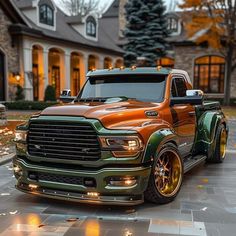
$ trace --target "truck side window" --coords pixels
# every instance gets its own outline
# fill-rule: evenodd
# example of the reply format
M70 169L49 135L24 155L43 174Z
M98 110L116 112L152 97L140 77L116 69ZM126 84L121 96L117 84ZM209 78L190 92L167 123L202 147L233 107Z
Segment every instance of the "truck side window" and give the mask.
M187 88L184 78L178 77L176 78L174 78L172 84L171 92L173 97L185 97L186 95Z

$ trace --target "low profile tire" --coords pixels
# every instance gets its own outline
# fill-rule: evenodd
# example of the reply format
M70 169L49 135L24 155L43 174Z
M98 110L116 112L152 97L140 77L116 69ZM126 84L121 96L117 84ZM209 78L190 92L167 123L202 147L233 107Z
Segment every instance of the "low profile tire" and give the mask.
M209 159L209 162L214 163L222 163L225 159L226 154L227 136L227 132L225 126L222 124L218 127L215 138L216 139L215 150L213 154L212 158Z
M163 147L157 155L153 164L152 171L149 180L148 186L144 194L145 199L150 202L158 204L165 204L170 202L174 200L178 193L181 187L183 178L183 162L181 158L175 145L170 143L163 146Z

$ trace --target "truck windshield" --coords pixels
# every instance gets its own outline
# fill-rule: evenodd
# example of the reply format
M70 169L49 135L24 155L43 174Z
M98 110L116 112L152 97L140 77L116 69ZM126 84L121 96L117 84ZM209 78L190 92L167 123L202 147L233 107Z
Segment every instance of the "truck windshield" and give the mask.
M80 94L79 93L78 99L106 98L119 97L123 97L130 98L142 101L161 102L163 101L165 88L166 75L115 75L117 76L101 77L91 77L89 78Z

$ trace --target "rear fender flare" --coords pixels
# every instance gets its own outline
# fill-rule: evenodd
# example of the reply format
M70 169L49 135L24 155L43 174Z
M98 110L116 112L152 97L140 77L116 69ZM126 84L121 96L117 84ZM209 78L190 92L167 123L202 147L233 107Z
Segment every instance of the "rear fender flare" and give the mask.
M178 147L179 142L177 137L174 132L170 129L169 128L167 129L162 129L155 132L151 134L147 143L146 146L145 153L144 151L143 163L152 162L159 151L160 151L164 144L170 142L177 146Z
M228 128L225 117L224 116L222 112L216 111L218 112L208 112L203 115L200 119L198 124L198 128L197 137L195 144L195 151L200 151L206 154L208 154L207 155L209 159L213 155L216 143L215 137L217 130L218 127L222 124L226 125L227 134L228 132Z

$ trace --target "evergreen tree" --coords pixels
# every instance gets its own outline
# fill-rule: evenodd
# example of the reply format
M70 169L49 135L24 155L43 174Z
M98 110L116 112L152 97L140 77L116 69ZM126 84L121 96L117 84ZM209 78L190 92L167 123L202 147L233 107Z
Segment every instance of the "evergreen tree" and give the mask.
M128 0L127 4L125 5L127 25L124 34L128 41L124 48L126 53L124 57L126 66L130 66L137 63L137 58L140 57L145 58L146 66L157 66L156 61L166 55L166 49L168 45L166 39L168 36L167 23L165 15L165 8L164 4L162 0Z

